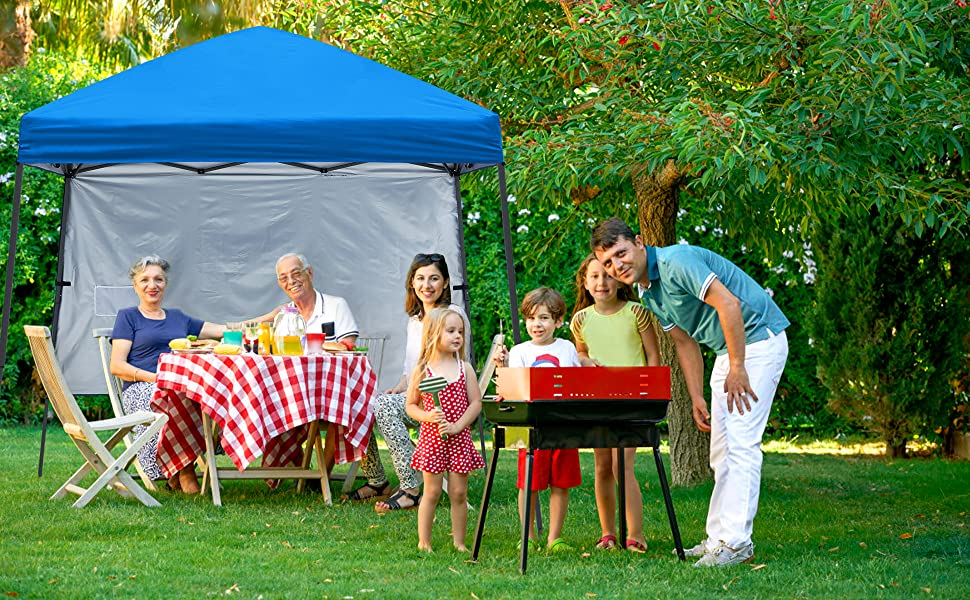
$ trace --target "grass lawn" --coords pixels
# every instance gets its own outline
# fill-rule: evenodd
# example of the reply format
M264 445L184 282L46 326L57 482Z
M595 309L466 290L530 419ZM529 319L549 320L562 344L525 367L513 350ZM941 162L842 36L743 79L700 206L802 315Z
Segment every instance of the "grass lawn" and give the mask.
M39 428L0 428L0 593L18 598L355 598L602 598L707 597L712 596L842 598L922 597L965 598L970 588L970 463L927 459L891 462L867 455L840 455L832 446L799 447L770 443L765 458L761 507L755 526L756 559L751 563L721 570L695 569L676 560L651 455L640 453L636 466L644 492L648 555L592 550L599 533L592 488L592 453L582 453L586 483L572 494L564 537L579 550L567 555L531 554L528 575L518 574L513 452L502 453L479 563L473 564L452 548L447 504L439 505L434 536L435 553L427 556L416 551L416 511L378 516L368 504L339 504L328 508L317 495L297 495L291 483L271 492L262 482L225 481L222 508L214 507L208 498L159 493L163 507L152 510L104 491L85 510L71 509L75 497L50 502L48 498L82 460L59 426L50 431L44 477L36 478ZM675 489L673 495L685 546L701 540L711 483L690 489ZM481 471L470 479L472 503L478 505L485 477ZM469 547L479 510L469 517Z

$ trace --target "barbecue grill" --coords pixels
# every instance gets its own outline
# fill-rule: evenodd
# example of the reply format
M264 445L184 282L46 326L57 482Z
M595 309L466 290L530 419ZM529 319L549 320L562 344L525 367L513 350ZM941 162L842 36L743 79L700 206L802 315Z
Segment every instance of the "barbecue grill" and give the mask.
M493 451L488 470L472 552L473 561L478 558L499 452L502 448L523 448L527 450L526 469L526 489L531 489L535 449L652 447L672 534L679 559L686 560L664 467L659 450L660 438L657 423L665 419L670 399L670 371L668 367L568 367L563 368L502 368L497 370L497 398L483 399L483 412L486 419L495 425ZM624 458L621 451L618 455L618 519L620 540L626 540ZM520 571L524 574L527 568L529 523L523 523L520 562ZM531 511L531 494L526 494L526 515Z

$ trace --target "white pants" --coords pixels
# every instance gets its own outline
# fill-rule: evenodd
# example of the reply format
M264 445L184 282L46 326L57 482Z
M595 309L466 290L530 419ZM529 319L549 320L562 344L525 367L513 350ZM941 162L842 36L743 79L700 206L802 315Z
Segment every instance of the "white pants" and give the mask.
M712 391L710 464L715 473L715 484L710 503L706 527L708 548L712 549L721 541L733 549L751 541L754 519L758 507L762 460L761 442L776 390L787 359L788 343L786 334L782 332L765 340L745 346L745 366L751 387L760 401L751 403L751 410L741 414L736 409L729 413L724 383L729 370L729 358L726 353L716 359L710 381Z

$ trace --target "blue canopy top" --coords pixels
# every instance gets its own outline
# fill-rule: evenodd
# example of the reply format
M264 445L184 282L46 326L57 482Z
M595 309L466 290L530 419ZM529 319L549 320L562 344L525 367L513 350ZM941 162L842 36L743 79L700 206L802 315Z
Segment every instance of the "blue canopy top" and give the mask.
M30 112L22 117L18 160L25 164L203 162L344 162L497 164L503 161L499 116L480 106L380 64L317 41L263 26L219 36L158 58L94 84Z

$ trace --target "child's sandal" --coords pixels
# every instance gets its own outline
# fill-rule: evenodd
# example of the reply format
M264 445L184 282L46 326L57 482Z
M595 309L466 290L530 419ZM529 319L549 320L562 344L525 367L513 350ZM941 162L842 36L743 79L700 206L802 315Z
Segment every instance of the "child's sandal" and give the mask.
M618 542L616 536L612 535L604 535L599 539L595 545L595 548L601 550L612 550L618 548Z
M631 538L626 540L626 550L637 553L644 554L647 552L647 548L646 544L638 542L638 541Z

